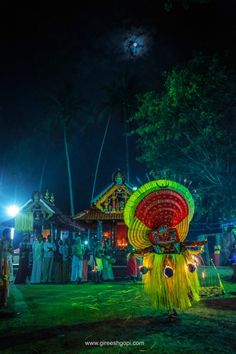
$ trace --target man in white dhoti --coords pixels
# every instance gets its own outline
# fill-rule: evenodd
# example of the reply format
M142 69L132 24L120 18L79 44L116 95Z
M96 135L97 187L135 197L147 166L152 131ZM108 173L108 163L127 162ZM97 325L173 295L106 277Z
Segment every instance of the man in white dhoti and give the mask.
M76 282L80 283L82 279L83 259L84 250L83 246L81 242L81 238L79 237L77 237L75 241L75 243L72 247L72 265L71 278L71 282Z
M43 237L39 234L33 242L32 246L33 260L32 270L31 277L31 284L38 284L41 282L42 272L43 252Z
M113 280L114 280L112 265L115 260L112 256L114 255L110 246L109 240L105 240L104 255L102 259L103 265L103 270L102 277L104 281Z
M48 283L52 282L52 274L54 257L54 253L56 250L56 246L54 242L51 242L51 235L49 235L46 242L44 243L43 248L43 253L44 251L43 258L43 275L42 279L43 283Z

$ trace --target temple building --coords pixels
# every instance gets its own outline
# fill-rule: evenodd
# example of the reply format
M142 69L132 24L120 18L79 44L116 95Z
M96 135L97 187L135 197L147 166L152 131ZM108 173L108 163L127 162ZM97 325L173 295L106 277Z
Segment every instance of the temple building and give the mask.
M126 248L128 244L127 233L127 229L123 219L123 213L126 202L132 193L134 188L125 181L125 177L119 169L112 175L112 183L99 194L91 201L91 206L86 210L78 212L73 218L77 222L85 227L86 227L88 236L91 239L109 239L112 247L116 247L118 249L122 249Z
M34 192L32 196L20 209L19 213L12 219L5 223L6 226L13 227L15 230L15 235L18 239L24 233L29 233L32 237L39 233L46 237L50 234L54 237L68 237L70 233L75 232L79 233L83 231L83 228L74 220L67 216L60 210L55 206L54 200L54 196L47 193L43 197L40 192Z

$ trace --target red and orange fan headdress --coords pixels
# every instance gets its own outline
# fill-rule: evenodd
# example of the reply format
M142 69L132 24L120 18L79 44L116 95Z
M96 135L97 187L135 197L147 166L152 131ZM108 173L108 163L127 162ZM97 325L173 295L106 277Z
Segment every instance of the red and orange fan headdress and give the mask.
M170 243L177 244L184 241L188 233L189 225L194 213L194 201L192 196L188 189L179 183L169 180L156 180L142 185L138 190L133 193L127 202L124 212L124 219L129 229L128 234L129 241L137 250L141 251L153 247Z

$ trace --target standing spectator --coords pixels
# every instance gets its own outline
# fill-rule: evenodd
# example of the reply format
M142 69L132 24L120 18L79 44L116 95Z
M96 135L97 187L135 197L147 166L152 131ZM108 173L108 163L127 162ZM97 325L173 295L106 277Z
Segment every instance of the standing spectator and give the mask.
M49 235L46 241L43 246L43 283L48 283L52 282L53 260L54 262L54 253L56 250L55 242L54 244L51 240L51 235Z
M19 267L16 275L15 284L25 283L26 281L26 279L29 274L29 265L30 259L31 245L29 241L29 235L27 234L26 233L23 237L23 241L20 243L19 248Z
M103 265L103 258L104 254L102 244L100 241L98 241L94 248L94 257L95 261L94 278L95 283L100 283L102 279Z
M32 248L34 235L33 238L31 234L29 237L30 248L29 255L28 275L28 279L26 279L28 283L29 282L30 283L31 274L32 274L33 258L33 250Z
M220 263L225 266L228 265L229 258L230 254L231 246L231 235L227 233L222 235L223 237L221 238L222 244L221 261Z
M137 280L142 280L142 274L141 270L143 263L143 257L139 256L138 258L137 256Z
M13 249L11 240L10 235L10 230L8 229L4 229L2 235L2 237L0 241L0 307L5 306L7 306L7 298L9 294L10 273L11 263L10 265L10 260L12 257L13 253Z
M82 278L82 282L87 282L88 274L88 265L89 267L88 263L90 259L91 253L87 246L84 251L83 259L83 263Z
M58 236L55 236L55 241L54 241L56 249L55 248L54 257L54 279L55 283L61 283L62 281L62 255L60 251L60 247L62 243L62 242Z
M104 281L109 280L114 280L113 272L112 267L112 263L114 260L114 258L112 256L112 250L110 246L109 240L105 240L104 255L103 260L102 258L103 264L103 272L102 276Z
M68 262L69 266L68 265L69 269L69 280L71 279L72 267L72 260L73 256L72 253L73 245L75 244L75 240L69 237L67 239L68 250L69 256L69 264Z
M91 278L91 280L95 281L94 276L95 265L94 250L92 249L90 253L89 259L87 263L88 265L88 274L90 274Z
M42 274L43 254L43 239L42 235L38 234L32 245L33 261L31 279L31 284L39 284L41 281Z
M62 259L62 282L64 283L68 283L69 279L69 248L68 239L63 239L63 241L60 241L60 246L59 251L61 255Z
M232 247L232 249L230 253L230 255L228 261L232 264L236 264L236 245L235 243Z
M127 258L127 273L131 280L134 282L137 280L138 268L137 261L134 253L130 253Z
M81 241L81 237L77 237L75 241L75 243L72 247L72 267L71 278L71 282L76 282L80 283L82 279L83 258L84 250Z

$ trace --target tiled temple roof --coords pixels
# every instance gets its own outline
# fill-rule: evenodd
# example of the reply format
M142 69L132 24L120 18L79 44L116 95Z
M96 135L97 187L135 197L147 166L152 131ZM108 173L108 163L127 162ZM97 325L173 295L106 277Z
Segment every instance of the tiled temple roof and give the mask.
M95 207L94 207L89 208L89 209L81 211L74 216L73 219L77 221L96 221L101 220L99 221L108 220L123 220L123 212L103 212L97 208Z
M48 212L48 220L53 221L56 225L61 227L61 229L75 231L81 231L84 229L77 222L70 217L65 214L59 209L57 207L41 196L38 205ZM35 203L33 199L31 198L21 207L20 211L23 212L31 211L31 209L35 207Z

